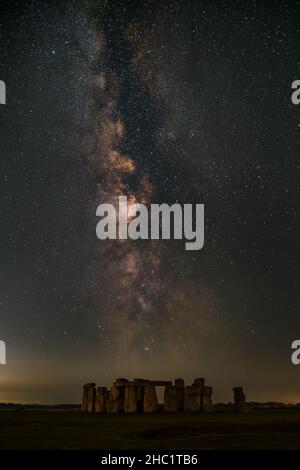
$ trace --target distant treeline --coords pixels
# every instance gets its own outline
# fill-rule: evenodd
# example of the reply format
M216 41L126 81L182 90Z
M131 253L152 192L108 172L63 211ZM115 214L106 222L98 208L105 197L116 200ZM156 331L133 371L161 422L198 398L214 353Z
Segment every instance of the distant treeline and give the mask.
M274 408L300 408L300 403L292 404L288 404L280 402L257 402L251 401L253 402L247 402L246 405L248 409L257 409ZM218 411L227 410L233 410L234 408L234 404L230 402L226 403L220 403L214 404L214 410Z
M42 409L47 410L69 410L80 411L80 404L55 404L51 405L43 404L32 404L10 403L0 403L0 410L37 410ZM247 402L245 406L249 409L263 409L296 408L300 408L300 403L292 404L288 404L280 402ZM216 403L213 407L214 411L229 411L234 409L234 404L230 402L226 403ZM163 411L163 405L160 406L160 411Z
M73 409L73 410L80 409L80 405L78 404L56 404L50 405L44 404L46 405L40 404L32 404L10 403L0 403L0 410L2 409L9 410L16 410L31 409L29 410L38 409L49 409L54 410L52 409L64 410L64 409L68 410Z

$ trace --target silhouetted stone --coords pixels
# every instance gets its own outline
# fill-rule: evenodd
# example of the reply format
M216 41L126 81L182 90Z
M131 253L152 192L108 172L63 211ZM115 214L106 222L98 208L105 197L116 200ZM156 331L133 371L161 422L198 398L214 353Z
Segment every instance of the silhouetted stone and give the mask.
M246 407L246 402L245 395L243 392L243 387L235 387L233 388L234 394L234 410L237 411L245 411Z
M144 379L138 378L134 378L132 382L135 385L141 385L150 384L156 386L162 386L160 387L170 386L172 385L172 381L154 380Z
M150 380L148 379L134 378L133 381L134 384L139 385L149 384L150 382Z
M205 384L205 379L203 378L196 378L194 381L193 385L201 388L202 390Z
M184 380L182 379L176 379L175 381L175 385L173 386L169 386L165 387L164 400L164 410L168 412L182 411L183 410L184 402Z
M213 410L212 399L211 397L213 392L212 387L204 386L202 392L202 411L206 412L210 412Z
M94 411L95 401L95 383L89 383L84 385L83 390L82 403L81 407L81 411L86 412L92 412Z
M204 396L211 397L213 392L213 391L212 387L208 386L205 386L204 385L203 390L202 392Z
M99 413L103 413L107 411L107 406L108 392L106 387L98 387L96 391L95 402L95 412Z
M137 387L131 385L127 385L125 388L124 410L126 412L137 412L138 410Z
M145 385L144 388L143 410L145 412L154 412L158 410L158 402L156 393L155 388L155 386L150 383Z
M176 397L177 405L177 411L183 411L184 407L184 394L185 396L184 387L184 380L180 378L176 379L175 380Z
M170 387L165 387L164 396L164 410L168 412L176 412L177 410L177 391L175 387L173 386L168 386Z
M144 410L144 386L135 386L136 390L137 406L137 412L143 412Z
M122 386L126 386L129 382L129 380L124 378L117 378L115 382L114 381L114 385Z
M174 380L176 381L174 382L176 390L177 389L184 389L184 379L179 378Z
M202 411L205 412L209 412L213 411L213 407L212 400L210 397L203 396L202 399Z
M199 392L199 388L194 386L187 386L185 387L184 400L184 411L191 412L201 411L201 395Z
M95 384L93 383L88 390L88 394L87 411L90 412L94 412L95 408L95 397L96 393Z
M124 395L125 395L123 387L119 387L115 385L112 385L110 389L108 400L107 408L107 412L112 413L124 411Z
M87 412L87 386L90 384L85 384L83 387L82 398L81 407L81 411L83 412Z

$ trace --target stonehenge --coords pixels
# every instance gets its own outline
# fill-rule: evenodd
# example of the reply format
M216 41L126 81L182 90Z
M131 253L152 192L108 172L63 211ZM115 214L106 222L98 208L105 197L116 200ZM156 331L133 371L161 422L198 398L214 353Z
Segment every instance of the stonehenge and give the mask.
M209 412L213 410L212 399L212 388L205 385L205 380L202 378L196 378L191 386L185 386L184 380L180 378L175 380L173 385L172 381L156 381L145 379L134 379L130 381L124 378L117 378L108 391L107 387L96 387L95 383L84 384L81 409L82 412L109 413L135 413L139 412L150 413L156 412L161 408L158 402L156 387L164 387L164 411L169 412Z
M81 407L81 412L96 413L137 413L141 412L146 413L151 413L163 410L166 412L198 412L207 413L213 411L212 395L213 391L212 387L205 385L205 378L196 378L192 384L185 386L185 381L181 378L175 379L174 384L172 381L143 379L137 378L130 380L123 378L117 378L108 391L106 387L96 387L96 383L88 383L83 386L83 391ZM242 386L233 387L234 397L233 409L237 412L244 412L248 410L246 403L246 399ZM156 387L164 387L164 401L163 405L159 405L156 389Z

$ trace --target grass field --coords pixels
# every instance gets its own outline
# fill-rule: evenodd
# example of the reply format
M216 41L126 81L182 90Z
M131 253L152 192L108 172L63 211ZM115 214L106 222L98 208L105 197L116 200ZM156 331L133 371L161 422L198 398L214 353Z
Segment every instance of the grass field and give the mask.
M82 414L74 411L47 411L43 410L27 411L0 411L0 449L117 449L121 450L130 449L157 449L181 450L188 449L202 450L207 449L300 449L300 410L296 409L281 410L261 410L240 414L235 414L231 412L204 414L175 414L159 413L155 414L113 415Z

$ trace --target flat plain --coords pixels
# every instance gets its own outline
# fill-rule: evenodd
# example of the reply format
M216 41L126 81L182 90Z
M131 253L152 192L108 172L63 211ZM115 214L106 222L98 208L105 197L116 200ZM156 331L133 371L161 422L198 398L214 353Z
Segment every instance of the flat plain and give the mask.
M172 450L181 449L208 450L213 449L244 450L255 449L300 450L300 409L263 409L252 411L248 413L214 412L209 414L187 413L125 414L86 414L75 411L49 410L36 410L0 411L0 449L61 449L65 450L86 449L138 450L165 449Z

